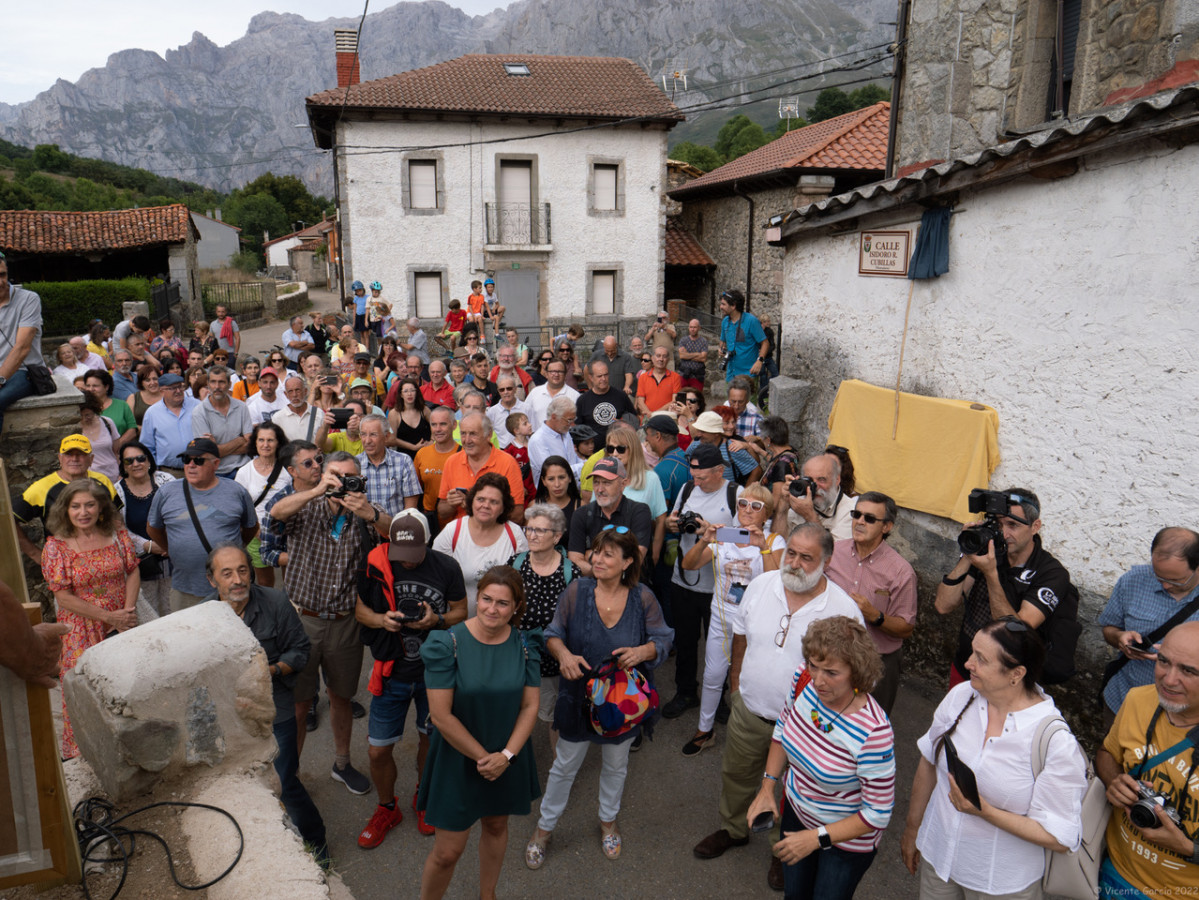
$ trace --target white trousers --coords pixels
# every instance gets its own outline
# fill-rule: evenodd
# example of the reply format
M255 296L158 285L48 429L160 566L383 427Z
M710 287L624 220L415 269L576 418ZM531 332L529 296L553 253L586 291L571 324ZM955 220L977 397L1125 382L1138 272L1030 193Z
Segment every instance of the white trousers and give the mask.
M578 742L558 739L555 759L549 774L541 803L538 827L544 831L552 832L565 809L574 780L592 744L586 740ZM599 783L599 818L601 822L613 822L619 813L628 766L628 761L632 740L625 740L620 743L598 745L602 754L602 767Z
M725 678L730 667L733 635L728 606L723 601L713 599L711 616L707 635L698 730L705 732L712 730Z

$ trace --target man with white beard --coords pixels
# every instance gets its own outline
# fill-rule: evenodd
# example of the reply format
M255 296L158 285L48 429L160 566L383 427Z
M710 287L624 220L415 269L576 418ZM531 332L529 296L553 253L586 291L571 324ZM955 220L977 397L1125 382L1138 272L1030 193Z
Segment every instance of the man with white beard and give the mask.
M818 523L828 530L835 540L846 540L852 538L852 522L850 513L856 504L856 498L846 495L841 489L841 466L838 458L826 452L810 457L802 466L801 477L812 481L808 491L799 495L790 492L786 494L790 507L787 517L788 528L793 528L803 521Z
M805 521L790 533L780 570L763 573L751 581L732 621L733 636L730 671L730 710L722 767L722 787L719 807L721 828L698 843L692 852L700 859L715 859L731 847L747 845L750 833L746 817L751 802L761 786L776 720L786 702L795 671L805 664L801 644L809 624L824 617L845 616L864 623L856 601L825 577L824 571L833 554L833 536L820 524ZM773 890L783 890L783 868L779 857L772 857L767 880ZM778 819L768 836L771 847L780 840Z

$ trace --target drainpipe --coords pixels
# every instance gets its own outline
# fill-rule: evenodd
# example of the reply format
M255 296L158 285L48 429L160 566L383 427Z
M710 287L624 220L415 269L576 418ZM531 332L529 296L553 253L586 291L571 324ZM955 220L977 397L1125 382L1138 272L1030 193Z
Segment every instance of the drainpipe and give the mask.
M900 7L897 25L896 43L891 102L884 179L891 179L894 175L894 162L898 113L902 89L902 81L904 72L906 55L907 25L910 14L910 0L902 0Z
M745 199L748 204L747 243L747 250L745 280L746 311L749 311L752 283L753 247L755 212L755 204L752 197L740 189L739 182L734 182L732 190L736 195Z

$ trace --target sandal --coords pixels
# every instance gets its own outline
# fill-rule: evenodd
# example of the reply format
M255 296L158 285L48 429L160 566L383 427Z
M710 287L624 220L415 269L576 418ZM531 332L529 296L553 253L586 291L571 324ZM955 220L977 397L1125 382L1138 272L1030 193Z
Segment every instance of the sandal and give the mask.
M601 829L602 833L601 846L606 857L611 860L615 860L620 856L622 845L622 841L621 836L615 822L608 826L601 822Z
M525 862L527 867L532 870L538 869L544 864L548 843L552 833L539 837L540 830L537 828L527 844L525 852Z
M697 731L691 740L686 743L682 749L682 755L689 758L699 755L708 744L713 740L714 734L713 730L707 731Z

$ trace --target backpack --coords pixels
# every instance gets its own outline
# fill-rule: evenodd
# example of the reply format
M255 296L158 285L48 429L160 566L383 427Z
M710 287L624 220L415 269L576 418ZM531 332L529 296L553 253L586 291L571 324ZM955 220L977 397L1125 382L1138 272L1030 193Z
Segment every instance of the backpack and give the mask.
M738 485L731 481L726 483L726 504L732 515L736 516L737 492ZM687 502L695 486L694 481L688 481L681 490L677 504L677 510L681 513L685 508ZM676 548L676 557L673 564L677 569L680 577L684 584L688 584L681 566L681 561L684 554L680 546ZM692 584L697 584L701 575L697 574L696 579Z
M626 733L656 711L659 706L659 698L656 690L637 668L621 669L615 657L610 656L604 659L586 683L586 697L591 725L596 733L604 737L616 737Z

